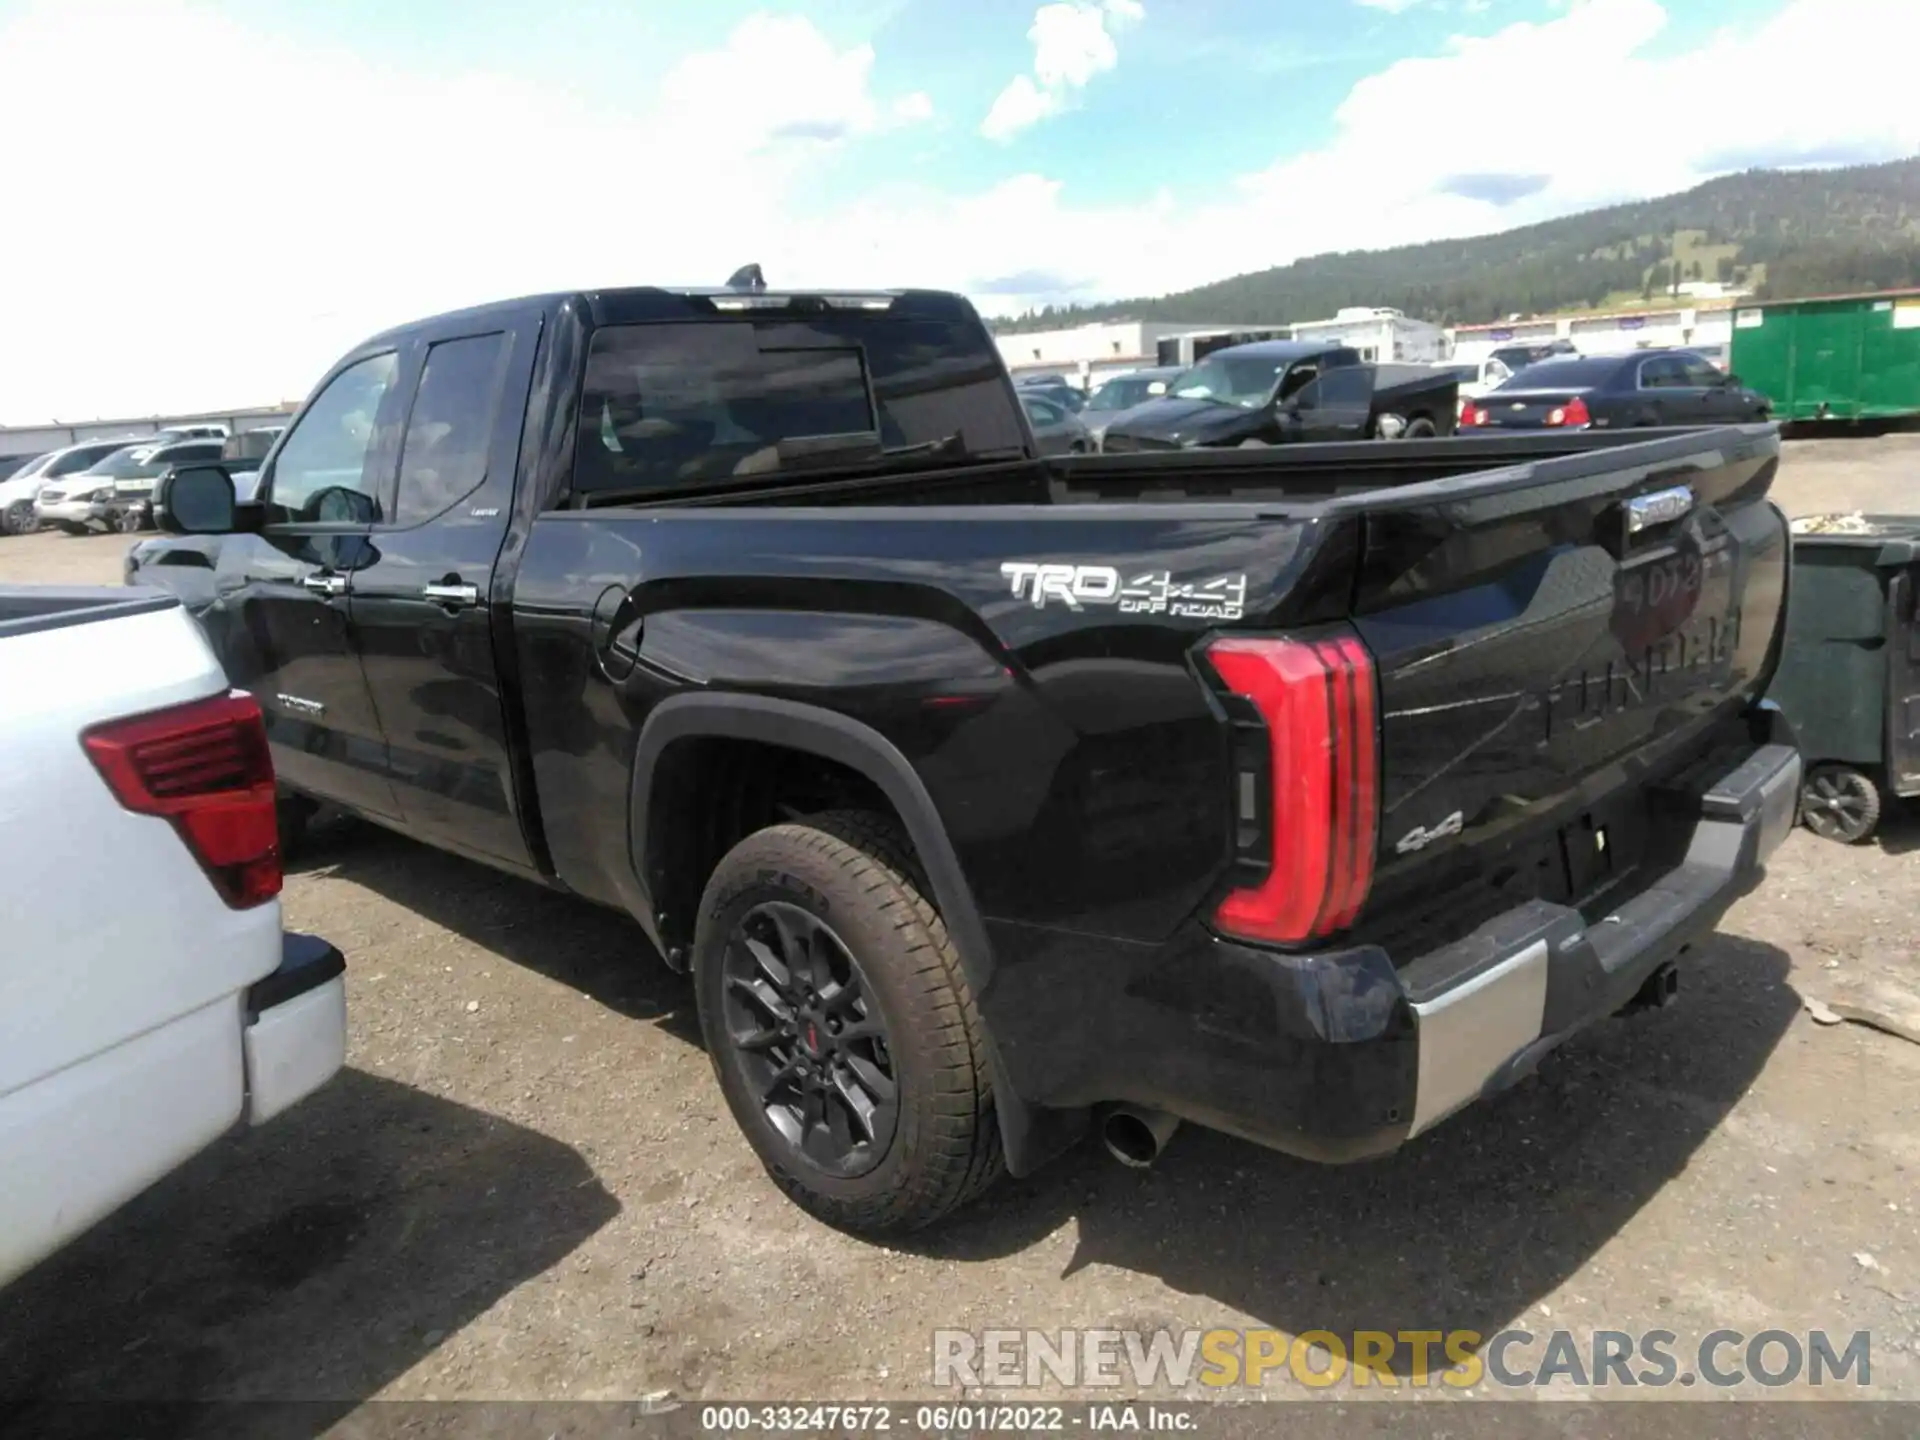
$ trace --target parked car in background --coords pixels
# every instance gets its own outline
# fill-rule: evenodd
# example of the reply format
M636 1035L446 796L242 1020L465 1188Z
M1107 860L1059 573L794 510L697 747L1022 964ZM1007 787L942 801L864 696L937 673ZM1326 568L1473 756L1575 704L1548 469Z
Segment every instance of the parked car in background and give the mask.
M49 484L63 485L101 460L131 443L129 436L84 442L51 451L35 458L0 484L0 533L23 534L38 528L39 520L35 510L36 499Z
M275 426L239 432L221 440L217 458L235 481L237 498L243 503L251 499L251 489L260 465L285 427ZM118 486L116 500L116 526L126 534L154 529L156 517L155 496L167 477L182 464L201 463L207 457L199 455L180 456L169 450L167 467L150 480L127 482L129 486L146 485L146 492L128 500Z
M1457 411L1457 381L1420 364L1381 365L1363 361L1355 348L1325 342L1273 340L1219 349L1179 376L1167 394L1134 407L1108 423L1100 448L1112 452L1387 438L1420 438L1453 433Z
M1182 366L1151 366L1119 374L1105 380L1094 389L1080 418L1087 427L1094 449L1100 448L1107 428L1116 417L1137 405L1165 394L1172 382L1185 372Z
M259 702L233 691L203 633L173 597L149 591L0 588L0 718L9 760L0 770L0 869L8 891L0 944L0 1285L4 1285L243 1122L262 1125L339 1072L345 1052L344 959L322 940L283 933L274 771Z
M1499 360L1510 373L1515 373L1529 366L1549 359L1576 356L1580 353L1572 341L1563 338L1549 341L1514 343L1500 346L1491 352L1487 358Z
M1682 426L1766 421L1772 412L1768 398L1744 386L1738 377L1720 371L1692 350L1660 349L1621 355L1552 359L1529 367L1462 409L1461 428L1542 429L1622 428L1640 426Z
M214 598L213 575L218 556L219 537L165 534L144 539L130 546L123 561L123 582L128 585L157 584L177 595L190 614L198 616ZM236 505L250 505L257 495L261 465L285 427L270 427L238 432L223 442L220 466L232 483ZM165 519L161 500L176 469L171 467L156 479L154 497L147 506L150 520L157 526ZM163 576L153 574L157 568L166 568Z
M84 470L41 488L33 503L39 523L53 526L71 534L84 534L93 527L114 528L131 502L149 498L154 480L173 464L218 459L223 442L212 437L156 443L144 438L135 444L123 444Z
M1032 429L1038 450L1044 455L1089 453L1094 447L1091 435L1079 417L1062 407L1051 393L1043 394L1028 390L1018 391L1021 406Z
M1088 400L1087 410L1099 413L1116 413L1166 393L1172 382L1185 372L1182 366L1152 366L1122 373L1105 380L1095 388Z
M1016 382L1016 387L1021 393L1038 392L1072 414L1079 414L1087 405L1087 395L1081 388L1062 376L1056 375L1026 377Z
M209 438L225 440L231 432L230 427L223 423L188 423L168 426L155 431L151 438L154 443L166 443L175 440Z
M1461 402L1476 398L1508 380L1515 372L1496 356L1489 355L1476 361L1451 361L1438 363L1433 368L1453 375L1457 379Z

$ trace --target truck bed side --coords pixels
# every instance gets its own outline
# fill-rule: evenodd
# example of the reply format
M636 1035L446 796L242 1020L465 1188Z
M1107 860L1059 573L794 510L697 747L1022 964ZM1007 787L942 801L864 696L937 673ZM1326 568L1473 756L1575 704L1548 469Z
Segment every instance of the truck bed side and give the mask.
M1555 803L1595 769L1736 704L1757 689L1780 605L1785 548L1765 496L1777 445L1763 432L1696 434L1430 479L1392 488L1327 485L1328 465L1272 465L1200 455L1192 467L1097 458L1054 467L1055 505L885 505L867 488L858 507L787 502L552 512L534 522L517 580L514 619L546 831L560 878L588 894L634 903L623 861L657 867L666 836L625 835L633 734L674 696L758 693L836 713L886 738L922 779L986 916L1148 940L1165 936L1217 886L1226 860L1226 737L1193 672L1195 646L1216 629L1280 630L1353 619L1380 664L1384 717L1382 883L1398 875L1392 841L1463 810L1460 827L1420 863L1473 843L1495 808ZM1681 553L1700 556L1701 614L1636 637L1613 619L1628 579ZM1618 512L1625 497L1690 477L1701 503L1675 534L1615 556ZM1188 499L1205 482L1233 492L1303 476L1335 496L1281 505ZM642 912L684 926L686 897L645 894ZM1042 565L1068 568L1066 586L1035 595ZM1094 487L1127 490L1125 502L1089 498Z

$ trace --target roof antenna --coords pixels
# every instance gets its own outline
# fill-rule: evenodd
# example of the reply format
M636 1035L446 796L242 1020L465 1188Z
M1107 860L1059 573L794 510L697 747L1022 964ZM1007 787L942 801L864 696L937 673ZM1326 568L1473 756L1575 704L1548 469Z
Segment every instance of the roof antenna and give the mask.
M744 266L734 272L726 283L726 288L733 290L745 290L757 293L766 291L766 283L760 265L753 263Z

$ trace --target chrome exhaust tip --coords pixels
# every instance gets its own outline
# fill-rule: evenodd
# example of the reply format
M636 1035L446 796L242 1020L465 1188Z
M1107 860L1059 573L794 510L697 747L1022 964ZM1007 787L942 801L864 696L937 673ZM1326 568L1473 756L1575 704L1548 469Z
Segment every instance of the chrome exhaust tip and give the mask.
M1178 1117L1164 1111L1118 1104L1107 1111L1101 1122L1102 1143L1113 1158L1129 1168L1146 1169L1155 1163L1181 1123Z

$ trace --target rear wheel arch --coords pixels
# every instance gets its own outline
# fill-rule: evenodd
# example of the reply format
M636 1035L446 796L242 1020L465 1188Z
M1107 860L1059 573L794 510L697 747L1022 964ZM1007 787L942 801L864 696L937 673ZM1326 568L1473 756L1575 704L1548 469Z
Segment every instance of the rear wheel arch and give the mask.
M685 758L684 742L737 741L824 760L865 782L877 799L883 799L913 848L913 860L942 917L972 995L981 997L992 980L994 961L985 928L958 858L931 796L909 760L882 734L859 721L818 707L772 697L745 695L683 695L663 701L643 724L636 748L630 793L629 850L634 873L654 905L649 919L672 963L685 964L671 953L692 937L693 909L674 913L689 892L696 907L707 874L671 879L663 833L694 799L674 792L676 768ZM987 1057L1008 1169L1022 1176L1079 1137L1086 1117L1078 1112L1041 1112L1023 1103L1008 1084L989 1029L986 1035Z

